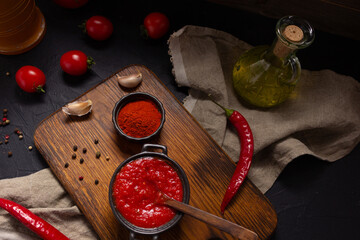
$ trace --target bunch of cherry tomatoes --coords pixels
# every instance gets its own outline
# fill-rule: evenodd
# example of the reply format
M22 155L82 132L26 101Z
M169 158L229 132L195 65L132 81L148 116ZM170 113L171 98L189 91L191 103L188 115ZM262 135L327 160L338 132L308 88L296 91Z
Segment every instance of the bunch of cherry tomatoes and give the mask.
M46 77L42 70L34 66L27 65L20 68L16 73L15 78L17 83L21 89L27 92L45 92L43 88L46 82ZM87 56L84 52L77 50L73 50L63 54L60 60L60 65L63 71L68 74L74 76L79 76L85 74L95 62L92 58ZM107 18L103 16L93 16L86 21L83 26L83 31L91 38L98 41L103 41L107 39L112 35L114 28L112 22ZM159 12L154 12L147 15L144 20L143 29L146 37L153 39L159 39L167 33L170 25L167 16ZM54 0L55 3L65 8L72 8L72 9L80 7L86 4L89 0Z

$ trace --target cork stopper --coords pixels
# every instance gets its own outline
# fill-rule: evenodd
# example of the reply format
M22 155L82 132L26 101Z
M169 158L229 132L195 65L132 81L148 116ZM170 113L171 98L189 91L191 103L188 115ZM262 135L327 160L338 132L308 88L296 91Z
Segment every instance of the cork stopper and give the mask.
M301 28L295 25L289 25L287 26L286 26L283 32L283 36L289 40L293 42L299 42L304 39L304 34Z
M304 38L304 34L303 30L299 27L295 25L289 25L284 28L284 29L281 33L281 34L284 38L290 42L294 43L296 46L296 43L300 43ZM279 39L278 39L275 44L273 49L273 53L280 58L284 58L293 52L296 49L293 47L289 47L289 45Z

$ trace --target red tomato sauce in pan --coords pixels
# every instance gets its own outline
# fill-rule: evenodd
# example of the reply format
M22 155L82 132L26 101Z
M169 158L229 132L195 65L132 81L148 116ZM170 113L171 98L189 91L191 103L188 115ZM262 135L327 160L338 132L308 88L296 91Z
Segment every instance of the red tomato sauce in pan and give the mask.
M145 157L130 162L123 167L117 175L113 187L113 196L116 207L124 218L131 223L139 227L148 228L158 227L170 221L175 216L176 211L171 208L161 204L161 199L159 194L159 190L175 200L182 201L183 195L183 190L181 181L175 169L164 161L153 157Z

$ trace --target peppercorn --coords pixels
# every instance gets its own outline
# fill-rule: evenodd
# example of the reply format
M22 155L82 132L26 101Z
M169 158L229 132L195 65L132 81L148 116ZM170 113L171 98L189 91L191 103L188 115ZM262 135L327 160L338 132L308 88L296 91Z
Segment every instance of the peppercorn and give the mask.
M98 185L99 184L99 180L95 180L95 185Z
M80 176L79 179L81 182L83 180L83 176Z
M18 136L20 140L23 139L23 135L20 135Z
M12 152L10 150L8 153L8 157L11 157L12 156Z
M87 151L87 149L85 148L83 148L83 153L86 153Z
M95 144L98 144L99 142L98 138L97 140L96 138L94 141Z
M32 151L33 147L31 146L29 146L28 149L30 151Z
M110 159L110 157L108 156L106 156L106 160L109 161Z
M6 145L7 144L8 144L9 141L7 139L4 141Z
M6 76L10 76L10 72L6 72Z
M8 118L5 122L6 126L8 124L10 124L10 120Z
M3 113L7 113L8 111L8 109L3 109Z
M64 167L67 168L69 167L69 163L65 163Z
M83 164L84 160L82 157L80 160L80 164Z
M96 153L96 158L100 158L101 154L98 150Z
M74 154L76 153L72 154L72 159L75 159L76 158L76 154Z
M11 137L9 135L5 135L5 139L9 140L8 139Z
M3 144L2 140L1 142L0 140L0 145Z
M74 152L75 150L76 152L78 148L75 144L73 147Z

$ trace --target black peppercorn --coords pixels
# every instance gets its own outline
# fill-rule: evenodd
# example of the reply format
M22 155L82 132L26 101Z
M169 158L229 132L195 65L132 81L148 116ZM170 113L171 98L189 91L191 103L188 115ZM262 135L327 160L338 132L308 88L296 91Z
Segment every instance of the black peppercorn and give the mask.
M100 158L101 154L98 150L96 153L96 158Z
M80 160L80 164L83 164L84 160L82 157Z
M75 150L76 152L78 148L75 144L73 147L74 152Z
M86 153L87 151L87 149L85 148L83 148L83 153Z
M72 158L75 159L76 158L76 154L74 154L76 153L72 154Z
M69 163L65 163L64 167L67 168L69 167Z

